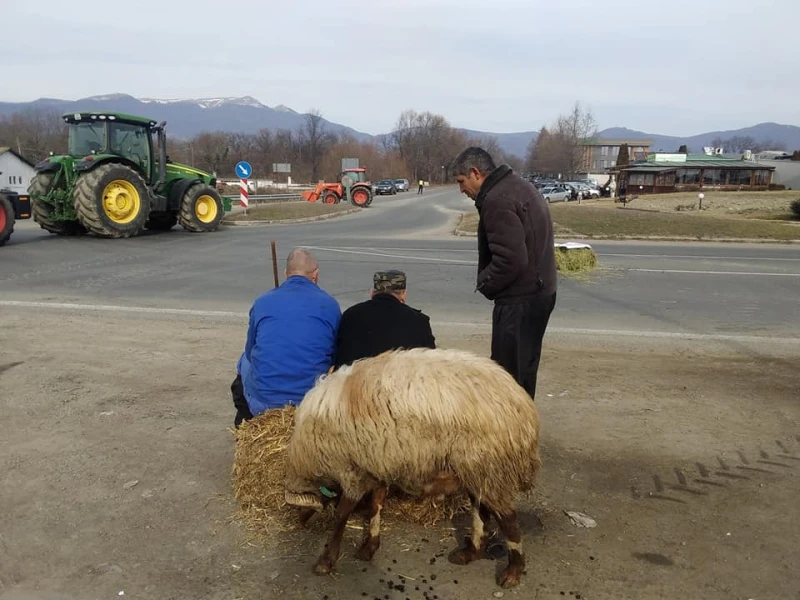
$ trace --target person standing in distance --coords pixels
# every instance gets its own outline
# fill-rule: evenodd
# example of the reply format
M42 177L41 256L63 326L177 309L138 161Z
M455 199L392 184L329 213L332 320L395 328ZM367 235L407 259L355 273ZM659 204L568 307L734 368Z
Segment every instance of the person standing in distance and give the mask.
M462 193L473 199L479 216L478 229L478 269L476 290L494 302L491 347L491 358L507 370L534 400L543 338L556 301L557 281L552 220L546 201L535 187L512 171L508 165L496 166L490 154L480 147L468 147L453 160L451 170Z

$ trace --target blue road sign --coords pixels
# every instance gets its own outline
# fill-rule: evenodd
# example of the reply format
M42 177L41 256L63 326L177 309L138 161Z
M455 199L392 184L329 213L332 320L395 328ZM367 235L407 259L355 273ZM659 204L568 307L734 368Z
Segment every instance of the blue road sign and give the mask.
M236 164L235 168L235 172L237 176L243 179L248 179L252 174L253 170L251 165L246 161L241 161Z

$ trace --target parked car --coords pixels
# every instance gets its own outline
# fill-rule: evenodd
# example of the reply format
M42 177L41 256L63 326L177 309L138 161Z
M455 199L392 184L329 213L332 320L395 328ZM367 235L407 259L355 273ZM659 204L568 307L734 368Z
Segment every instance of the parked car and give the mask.
M540 189L540 192L547 202L555 202L562 201L567 202L571 197L572 191L559 186L552 186Z
M374 187L374 191L375 195L379 195L388 194L393 195L397 193L397 188L395 184L394 180L389 179L385 179L378 182Z
M396 179L394 181L397 191L409 191L409 181L406 179Z
M572 192L572 200L587 198L598 198L600 194L599 190L584 182L580 181L572 181L565 184Z

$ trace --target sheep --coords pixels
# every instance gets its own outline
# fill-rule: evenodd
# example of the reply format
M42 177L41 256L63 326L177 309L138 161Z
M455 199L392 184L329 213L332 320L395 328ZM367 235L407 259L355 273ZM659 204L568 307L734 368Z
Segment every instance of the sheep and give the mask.
M465 489L472 503L472 533L462 546L449 554L450 563L465 565L482 557L487 546L487 522L493 515L507 539L509 561L499 583L504 589L518 585L525 565L520 528L514 506L518 493L531 490L540 467L538 413L530 396L502 367L490 359L455 349L420 349L394 350L344 366L318 380L296 409L294 429L286 451L285 503L304 510L305 518L318 514L327 500L320 492L321 487L341 489L333 532L313 571L320 575L331 573L340 554L340 544L346 523L355 506L366 496L369 501L369 527L355 558L369 562L380 545L380 513L390 485L414 496L449 495Z

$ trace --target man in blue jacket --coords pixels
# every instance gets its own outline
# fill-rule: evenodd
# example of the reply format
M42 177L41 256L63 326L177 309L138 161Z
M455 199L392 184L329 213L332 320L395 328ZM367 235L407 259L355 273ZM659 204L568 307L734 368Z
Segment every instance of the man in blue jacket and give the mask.
M341 318L341 310L337 301L318 286L319 266L311 253L302 248L294 248L287 259L284 283L256 299L251 309L245 348L237 366L238 376L231 387L236 411L235 426L269 409L298 404L319 376L327 372L333 363L338 329Z

